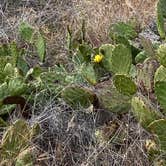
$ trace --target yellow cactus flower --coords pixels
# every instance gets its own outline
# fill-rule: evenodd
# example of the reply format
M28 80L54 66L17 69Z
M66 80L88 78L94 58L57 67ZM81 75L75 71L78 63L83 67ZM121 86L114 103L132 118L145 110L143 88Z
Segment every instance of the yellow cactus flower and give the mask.
M95 63L100 63L102 61L103 57L103 55L95 55L94 59L93 59Z

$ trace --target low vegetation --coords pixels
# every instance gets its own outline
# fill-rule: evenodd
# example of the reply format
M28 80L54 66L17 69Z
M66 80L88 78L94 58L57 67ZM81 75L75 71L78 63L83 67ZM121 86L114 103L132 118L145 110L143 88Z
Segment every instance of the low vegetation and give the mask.
M4 42L0 46L0 126L3 133L0 144L0 165L5 166L29 166L37 164L54 165L98 165L117 165L133 164L127 160L124 163L124 157L117 158L121 155L128 155L126 148L136 140L130 138L125 118L131 118L132 123L139 126L146 136L143 143L143 148L140 148L146 158L142 165L147 165L164 166L166 162L166 43L165 45L166 31L164 25L166 17L166 4L164 0L160 0L157 5L157 29L161 39L157 42L153 42L143 36L139 37L140 30L134 20L126 22L118 22L110 26L109 38L111 42L107 44L103 44L98 47L94 47L86 38L86 20L82 20L82 25L79 30L79 36L76 37L71 27L67 26L67 63L59 63L51 67L42 65L46 62L46 40L42 30L32 26L26 22L21 22L18 29L19 37L19 41ZM48 141L43 139L44 137L42 118L52 118L55 113L57 118L54 122L55 129L51 127L51 122L48 130L52 130L51 137L55 136ZM70 143L64 139L66 132L71 138L70 128L74 128L76 124L83 127L84 123L88 123L84 131L78 130L80 138L72 138ZM37 109L51 99L53 104L39 113ZM47 152L49 144L56 149L53 157L50 157L50 152ZM30 63L32 56L36 56L39 65L31 65ZM42 159L42 152L48 153L46 159ZM113 156L112 151L116 153L115 159L110 158L109 153ZM39 119L35 116L38 114L43 115ZM83 156L78 156L82 153L80 149L84 149ZM108 153L108 158L102 156ZM65 130L64 133L59 131L61 129ZM70 150L75 146L76 150ZM77 115L79 118L75 123ZM40 141L45 141L44 145ZM139 44L136 43L139 38ZM52 105L56 106L54 110ZM32 120L36 118L36 122ZM40 163L41 159L44 163Z

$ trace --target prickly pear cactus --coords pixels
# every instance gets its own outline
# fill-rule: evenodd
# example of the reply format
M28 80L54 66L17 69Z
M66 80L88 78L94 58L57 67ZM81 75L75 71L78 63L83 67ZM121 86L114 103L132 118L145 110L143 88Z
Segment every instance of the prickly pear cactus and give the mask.
M149 123L148 129L154 134L158 137L160 145L161 150L165 151L166 153L166 119L161 119L153 121L150 125Z
M57 71L58 69L56 71L52 71L44 72L40 75L41 83L43 87L47 87L48 90L52 93L58 94L63 88L63 87L65 84L66 73L62 71Z
M117 45L114 49L112 54L111 63L111 68L113 73L120 74L128 74L130 70L132 62L132 59L131 50L123 45Z
M93 52L93 49L87 44L81 44L80 46L79 44L78 51L79 49L78 56L82 56L78 59L82 60L82 62L90 62L91 60L91 56Z
M37 52L41 62L44 62L45 58L46 48L46 43L44 37L43 38L42 34L38 33L35 38L37 39L34 40L34 44L36 48L36 50Z
M157 61L154 59L146 59L143 64L138 64L137 67L137 83L138 87L141 91L143 94L153 92L154 88L154 76L157 69L159 65Z
M36 48L36 50L41 61L42 62L44 62L45 58L46 47L46 43L44 38L42 34L36 29L34 28L26 22L22 22L19 26L19 33L22 39L29 43L34 45Z
M15 71L13 65L11 63L7 63L4 68L3 70L4 74L8 77L12 77L14 75Z
M145 51L143 51L139 53L135 58L136 65L138 63L143 63L144 61L148 56Z
M166 83L166 68L165 67L161 65L157 70L155 73L154 81L155 83L159 81L162 82L160 81L165 81Z
M22 38L26 41L31 43L33 39L34 32L34 28L32 26L25 22L22 22L19 27L19 32Z
M157 82L155 85L155 93L157 97L157 99L159 102L161 106L164 110L164 113L166 113L166 82Z
M14 162L17 157L22 151L28 147L30 142L33 137L34 136L33 131L24 120L17 120L14 124L10 126L4 134L1 142L0 149L0 158L6 160L10 160Z
M112 72L111 67L111 62L112 54L114 47L114 45L110 44L106 44L102 45L99 49L99 53L104 56L102 62L102 64L105 69L106 70L110 72L111 70Z
M134 115L136 118L145 129L148 129L148 125L154 121L154 120L159 119L160 119L161 115L153 108L151 106L149 102L145 97L141 96L137 97L133 97L131 103L132 107L132 111Z
M157 52L157 57L161 65L164 65L162 66L166 67L166 44L161 44L158 49Z
M0 101L1 101L6 97L9 95L8 86L6 82L4 82L4 83L0 85Z
M129 75L131 78L135 80L137 75L137 70L136 66L132 64L130 70Z
M82 74L83 76L90 84L95 85L96 85L98 80L97 77L96 73L92 64L87 64L89 65L83 65L82 70Z
M113 78L113 81L114 85L119 92L125 95L130 96L135 94L137 90L137 88L135 84L129 76L117 74L117 76L116 74Z
M124 95L117 91L117 89L113 86L113 82L110 80L108 81L106 81L99 84L97 84L96 89L97 96L99 101L99 105L103 108L112 112L122 114L120 113L128 112L130 110L131 106L130 101L131 97Z
M141 37L141 42L140 40L142 47L143 45L143 49L144 49L147 56L150 57L154 57L155 55L155 51L154 46L151 40L142 36Z
M17 96L21 95L26 92L28 86L24 83L22 79L18 78L15 78L11 80L8 82L8 89L10 96Z
M157 23L158 31L161 37L161 38L165 38L165 34L166 36L165 31L164 22L164 18L166 18L166 11L165 13L166 8L166 4L165 0L159 0L157 4Z
M13 78L15 79L9 80L8 84L7 82L4 82L4 83L0 85L0 109L3 105L3 99L4 99L9 96L17 96L21 95L26 92L28 86L24 83L22 79L18 78ZM2 110L0 110L0 115L2 112Z
M76 86L71 86L67 87L62 91L61 96L66 102L67 103L72 106L72 107L77 108L80 106L86 108L88 107L95 102L96 98L95 94L90 90L82 87Z
M115 36L122 36L126 38L127 39L132 39L136 37L137 35L137 33L134 28L131 24L128 24L123 22L119 22L117 23L112 25L110 31L110 36L113 40Z

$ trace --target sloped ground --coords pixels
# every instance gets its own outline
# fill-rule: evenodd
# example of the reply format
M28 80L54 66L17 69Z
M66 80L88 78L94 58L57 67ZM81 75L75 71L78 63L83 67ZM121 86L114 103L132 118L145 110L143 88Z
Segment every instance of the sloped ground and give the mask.
M35 165L41 165L76 166L80 165L83 166L108 166L112 165L119 166L150 166L151 164L148 159L144 146L145 140L151 136L139 126L130 113L123 116L118 116L107 113L103 113L104 110L98 110L98 113L94 113L89 110L79 109L81 110L73 110L62 102L56 103L51 96L50 100L38 102L32 107L34 111L32 118L28 121L32 124L35 122L39 122L42 130L40 135L34 142L32 146L36 147L38 151L38 161ZM111 23L120 20L124 21L134 17L137 19L140 26L144 26L148 24L154 19L155 5L156 1L134 0L81 0L70 1L64 0L42 0L37 2L33 0L22 1L8 0L1 0L0 21L0 40L18 39L18 26L21 21L25 20L37 27L41 28L47 37L47 50L48 64L55 64L58 60L65 61L66 51L66 29L67 25L71 25L75 33L82 23L82 19L86 19L87 33L87 37L93 45L97 46L108 41L108 31ZM105 117L109 117L107 120L115 121L118 125L116 132L112 135L119 135L124 132L124 136L122 141L112 140L108 142L101 142L96 139L95 132L97 128L109 127L109 124L103 125L105 122ZM34 65L36 62L34 58Z

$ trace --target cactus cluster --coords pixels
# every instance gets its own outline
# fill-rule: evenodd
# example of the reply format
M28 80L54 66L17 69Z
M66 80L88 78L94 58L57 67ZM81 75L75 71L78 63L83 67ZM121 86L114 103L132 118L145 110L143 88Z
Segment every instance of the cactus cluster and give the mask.
M96 49L86 41L85 28L85 21L83 23L80 35L77 39L72 37L72 32L68 26L68 45L70 56L68 61L73 62L71 66L67 67L60 64L48 69L42 69L39 67L30 68L25 59L25 49L19 48L18 44L14 42L0 45L0 116L9 113L19 103L15 98L22 97L24 101L28 95L35 90L47 89L49 93L53 93L58 99L60 98L69 105L75 109L82 108L88 108L92 106L96 110L104 109L113 113L122 114L131 111L135 118L143 128L154 135L155 139L147 143L147 148L150 154L154 151L155 155L162 155L166 150L166 44L164 43L157 47L153 47L152 43L146 39L142 39L142 43L143 49L135 47L131 40L137 36L137 32L132 24L120 22L112 25L110 29L110 33L111 43L102 45ZM30 142L38 132L39 126L37 125L31 128L25 121L19 120L9 127L10 124L0 117L0 126L8 128L3 136L0 147L0 158L4 160L0 164L1 165L33 165L33 159L30 146ZM18 29L22 40L28 44L35 47L41 61L44 62L46 49L44 37L41 32L23 21ZM159 0L157 7L158 30L161 38L165 38L164 19L166 16L166 4L164 0ZM107 141L111 139L119 126L114 122L96 132L96 137ZM122 139L124 133L121 134ZM11 101L11 96L14 101Z
M112 26L111 29L110 36L113 42L110 44L105 44L94 50L90 45L88 49L81 44L81 53L85 52L86 58L82 56L84 60L82 62L81 60L82 74L90 87L92 96L96 97L97 105L94 101L94 98L90 96L89 92L83 88L68 87L63 91L61 95L64 100L72 106L80 105L86 108L92 104L97 108L100 107L115 113L121 114L130 110L132 110L133 114L142 127L153 134L159 140L155 143L160 147L158 150L159 154L165 151L165 140L166 134L164 130L166 130L165 124L166 96L166 62L165 64L166 47L164 43L158 47L153 47L153 44L145 39L142 42L144 49L134 47L131 41L132 38L137 36L137 34L133 27L128 24L123 23L119 23ZM99 137L104 137L101 131L97 131ZM104 80L106 74L110 75ZM80 57L80 48L78 54ZM158 13L159 11L159 5L158 6Z
M28 64L25 60L25 50L21 48L19 48L18 44L15 42L10 42L12 43L4 44L0 45L0 58L2 63L0 65L0 116L3 114L9 113L10 111L14 109L15 105L8 105L6 106L4 100L8 97L13 96L13 97L18 96L26 97L26 95L28 95L32 89L31 89L35 83L37 73L37 69L35 68L30 68ZM19 104L16 102L14 100L12 104ZM30 74L32 78L30 78L29 80ZM31 75L30 73L31 70Z

